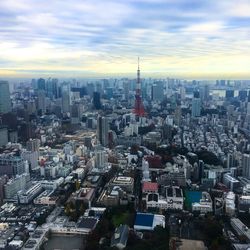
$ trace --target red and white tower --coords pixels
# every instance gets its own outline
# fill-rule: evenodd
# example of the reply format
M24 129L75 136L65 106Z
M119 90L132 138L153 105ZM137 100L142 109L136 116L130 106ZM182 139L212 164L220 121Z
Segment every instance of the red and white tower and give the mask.
M141 87L140 74L139 57L138 58L138 63L137 78L136 89L135 100L135 104L134 113L135 113L137 117L141 117L145 116L145 112L144 107L142 102L141 91Z

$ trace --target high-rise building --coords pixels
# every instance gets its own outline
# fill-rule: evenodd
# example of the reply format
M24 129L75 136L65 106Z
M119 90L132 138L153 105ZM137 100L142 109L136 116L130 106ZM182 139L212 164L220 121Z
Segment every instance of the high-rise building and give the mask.
M174 117L174 123L178 126L180 126L181 122L182 110L180 105L178 105L175 110Z
M243 154L242 159L242 175L247 178L250 179L250 155L248 154Z
M17 195L18 191L25 189L27 186L27 184L30 180L30 175L26 173L25 173L21 175L17 175L14 179L10 179L4 186L4 191L6 200L7 199L12 199Z
M195 92L194 95L192 102L192 117L199 117L201 113L201 100L199 96L199 92Z
M27 141L26 146L27 150L32 152L37 151L39 151L40 144L40 140L38 139L29 139L31 140Z
M181 100L185 100L186 94L186 90L184 86L183 85L180 89L180 94Z
M106 161L107 163L107 155L105 151L101 149L99 149L95 151L95 167L99 169L103 169L105 166Z
M25 172L24 160L20 157L18 156L14 156L11 154L4 154L0 155L0 175L5 175L12 176L19 175Z
M250 115L250 102L247 102L247 115Z
M11 111L11 103L10 96L9 85L8 81L0 81L0 113L7 113Z
M95 92L95 87L93 83L88 83L87 86L87 92L90 97L94 96L93 95L94 90Z
M99 92L94 92L93 95L93 102L94 108L98 110L101 109L101 105L100 94Z
M151 97L153 101L162 101L164 97L164 86L163 82L157 82L152 85Z
M45 79L41 78L37 80L37 86L38 90L44 90L44 92L46 88L46 84Z
M4 175L5 176L1 176L0 179L0 205L4 204L3 203L4 197L5 199L4 190L4 186L8 181L8 176Z
M128 81L124 81L123 83L124 95L124 99L127 100L128 100L129 96L130 86L130 82Z
M200 96L201 100L206 102L207 101L209 100L209 86L208 84L204 84L206 85L201 86L199 90L200 94Z
M70 86L67 84L66 84L62 86L62 111L63 113L67 113L71 111L70 104L71 106L71 99Z
M225 96L227 100L229 100L234 97L234 90L226 90L226 92Z
M54 98L58 98L59 96L58 89L59 91L58 86L58 79L54 78L53 79L49 78L46 82L46 93L47 95L50 99Z
M229 152L227 156L227 168L231 169L231 168L235 167L235 158L233 152Z
M106 117L98 116L97 121L97 139L100 141L101 145L106 146L107 146L109 141L108 142L109 125L109 121L108 117Z
M247 90L240 90L239 93L239 98L241 101L245 101L247 97Z
M4 126L0 126L0 147L5 146L8 142L8 131L7 127Z
M46 110L46 98L45 91L43 90L39 90L38 93L38 97L37 101L38 113L39 111L41 115L45 114Z

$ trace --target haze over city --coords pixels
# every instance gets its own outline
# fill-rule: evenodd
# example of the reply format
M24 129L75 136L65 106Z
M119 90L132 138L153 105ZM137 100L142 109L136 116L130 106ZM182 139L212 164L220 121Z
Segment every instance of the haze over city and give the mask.
M143 67L144 77L166 77L228 79L245 79L250 78L248 63L250 55L250 34L249 30L250 12L249 2L245 0L240 0L236 2L232 0L216 0L206 1L193 0L189 1L181 0L174 1L166 0L131 0L85 1L75 0L71 1L27 0L9 0L0 2L0 75L7 77L37 77L41 76L72 77L92 77L133 76L136 65L135 57L140 56Z

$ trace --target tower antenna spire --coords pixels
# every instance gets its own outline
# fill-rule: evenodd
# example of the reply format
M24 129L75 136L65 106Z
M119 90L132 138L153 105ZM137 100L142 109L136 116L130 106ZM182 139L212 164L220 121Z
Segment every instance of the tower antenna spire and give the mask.
M141 89L140 72L140 65L139 56L138 58L138 65L137 76L136 89L135 100L135 104L134 113L138 116L136 117L141 117L145 115L144 107L143 104L141 94Z

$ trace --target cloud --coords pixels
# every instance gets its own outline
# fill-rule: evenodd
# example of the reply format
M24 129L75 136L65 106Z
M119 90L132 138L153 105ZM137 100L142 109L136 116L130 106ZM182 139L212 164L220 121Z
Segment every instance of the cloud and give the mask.
M0 70L5 74L23 75L44 73L53 74L62 72L78 76L84 76L88 73L94 75L133 74L136 69L136 56L142 57L142 65L145 75L156 73L170 75L182 76L197 75L216 75L220 74L229 75L234 71L238 74L246 75L250 73L246 66L250 53L250 34L249 30L250 12L250 5L247 0L240 0L236 3L232 0L178 0L174 1L168 0L103 0L75 0L69 1L53 0L9 0L0 2Z

